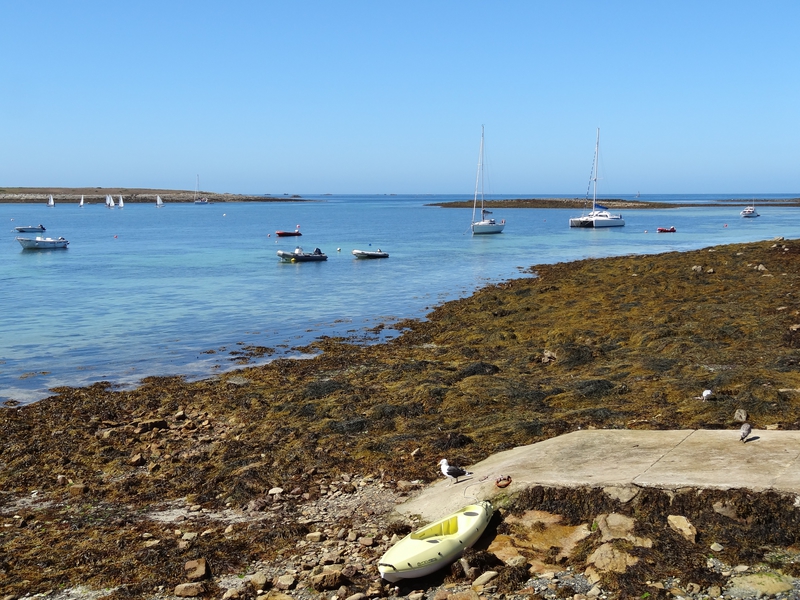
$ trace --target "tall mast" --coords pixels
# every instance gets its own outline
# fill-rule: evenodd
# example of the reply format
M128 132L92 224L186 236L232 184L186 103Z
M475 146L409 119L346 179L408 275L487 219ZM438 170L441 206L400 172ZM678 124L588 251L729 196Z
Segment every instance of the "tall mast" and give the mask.
M472 221L475 222L475 213L477 202L477 197L480 185L480 191L482 203L481 204L481 220L483 220L484 192L483 189L483 176L482 178L483 165L484 129L484 124L482 126L481 138L477 171L476 176L476 182L473 209Z
M595 211L596 197L596 193L598 173L599 153L599 126L597 129L595 156L594 177L593 180L593 206L592 210Z

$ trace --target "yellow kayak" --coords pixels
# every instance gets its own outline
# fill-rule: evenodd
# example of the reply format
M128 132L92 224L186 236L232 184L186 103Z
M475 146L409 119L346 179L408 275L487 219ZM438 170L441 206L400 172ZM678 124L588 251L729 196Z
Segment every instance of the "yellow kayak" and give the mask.
M398 542L385 553L378 563L379 570L383 579L393 582L403 579L422 577L438 570L450 564L460 557L465 549L476 543L486 528L493 514L492 504L486 500L475 504L469 505L438 521L416 530Z

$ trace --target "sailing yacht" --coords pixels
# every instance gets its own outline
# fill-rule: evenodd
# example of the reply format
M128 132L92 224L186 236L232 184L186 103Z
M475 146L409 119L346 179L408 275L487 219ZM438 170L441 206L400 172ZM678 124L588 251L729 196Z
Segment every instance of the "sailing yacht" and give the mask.
M494 234L503 232L505 224L505 219L498 223L495 219L485 217L492 212L484 208L484 126L482 125L480 148L473 207L471 227L473 235L484 234ZM476 221L476 215L479 193L480 195L480 220Z
M53 207L55 206L53 196L51 195L49 195L47 206L49 207Z
M159 194L158 196L157 194L156 203L157 208L163 208L164 204Z
M569 220L570 227L589 228L614 227L624 226L625 223L621 215L612 215L606 207L596 203L598 171L599 149L599 127L597 133L595 153L595 157L592 176L593 187L592 210L587 214Z
M124 203L123 198L120 194L118 204L119 208L124 208Z
M84 197L82 194L81 199L79 205L80 208L83 208L84 206Z

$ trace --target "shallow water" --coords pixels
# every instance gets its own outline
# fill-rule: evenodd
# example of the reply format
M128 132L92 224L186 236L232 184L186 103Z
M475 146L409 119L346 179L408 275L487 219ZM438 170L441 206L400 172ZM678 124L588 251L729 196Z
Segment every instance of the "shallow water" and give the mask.
M99 203L80 208L75 204L0 204L0 222L7 223L7 235L0 243L0 399L28 402L47 396L49 387L106 381L131 385L148 375L184 374L193 379L237 367L229 353L248 345L273 347L285 355L298 355L291 349L321 335L367 336L364 328L409 317L421 318L438 303L467 295L485 284L517 277L530 265L596 257L693 249L720 244L800 236L800 212L794 207L764 206L758 219L740 219L738 207L713 206L714 196L646 196L641 199L699 203L691 209L625 210L626 227L602 230L569 229L567 220L581 211L558 209L502 209L492 215L508 223L503 235L470 236L471 210L425 206L433 202L468 198L464 196L379 196L317 196L314 202L195 204L169 204L159 210L152 204L127 204L124 209L109 210ZM12 227L40 223L47 227L46 235L70 239L69 250L22 251ZM319 247L330 257L326 263L280 264L276 250L292 250L299 242L307 252ZM357 261L350 252L353 248L386 250L390 259ZM300 225L303 237L276 239L274 231ZM656 227L675 225L677 233L655 234Z

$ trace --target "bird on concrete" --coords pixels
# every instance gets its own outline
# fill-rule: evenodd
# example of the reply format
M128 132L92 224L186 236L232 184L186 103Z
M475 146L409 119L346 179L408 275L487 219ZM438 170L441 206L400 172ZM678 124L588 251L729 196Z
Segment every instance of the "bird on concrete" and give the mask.
M442 459L439 463L441 467L441 470L444 476L453 480L457 483L459 478L469 476L474 474L460 467L454 465L450 465L446 459Z
M744 422L740 429L740 440L745 443L752 430L750 423Z

